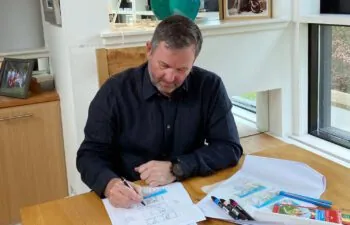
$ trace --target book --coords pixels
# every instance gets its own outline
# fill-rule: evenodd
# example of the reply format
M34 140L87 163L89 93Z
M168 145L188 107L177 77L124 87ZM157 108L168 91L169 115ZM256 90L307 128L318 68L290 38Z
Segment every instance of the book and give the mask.
M273 208L273 212L275 213L288 215L301 217L315 220L331 222L335 223L342 224L342 218L341 213L339 210L329 209L322 209L315 207L309 207L296 205L284 204L275 204Z
M342 213L344 212L341 213L342 223L344 225L350 225L350 212L348 213Z

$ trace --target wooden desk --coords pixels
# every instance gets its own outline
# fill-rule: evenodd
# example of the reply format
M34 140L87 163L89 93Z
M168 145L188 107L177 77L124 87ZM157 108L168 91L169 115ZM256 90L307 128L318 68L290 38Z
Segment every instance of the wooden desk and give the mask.
M23 225L76 225L80 224L89 225L109 225L110 222L101 200L93 192L80 195L24 208L20 211ZM313 168L327 177L327 189L322 198L331 200L336 208L349 208L350 196L348 189L350 182L350 170L305 150L292 145L284 145L286 146L264 150L253 155L264 156L285 159L294 160L306 163ZM232 168L221 171L209 177L194 178L183 182L192 199L195 203L202 199L206 194L201 191L201 187L207 185L226 179L233 175L242 165L244 159L243 157L239 164L236 168ZM225 222L211 219L198 223L202 225L221 224L230 224Z

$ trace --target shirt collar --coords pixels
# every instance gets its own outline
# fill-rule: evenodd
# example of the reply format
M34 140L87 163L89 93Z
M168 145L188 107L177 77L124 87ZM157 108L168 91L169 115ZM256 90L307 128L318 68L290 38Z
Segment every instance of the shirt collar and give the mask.
M159 93L159 92L156 87L152 84L150 77L150 74L148 70L148 65L146 62L144 72L143 83L142 87L143 95L144 99L146 100L150 98L154 95ZM190 73L182 85L174 91L174 95L176 96L180 95L185 92L188 92L188 82L190 75Z
M149 72L148 71L148 64L146 64L145 67L144 71L143 84L142 88L143 90L143 95L144 99L148 99L153 96L153 95L158 93L158 91L154 85L153 85L151 81Z

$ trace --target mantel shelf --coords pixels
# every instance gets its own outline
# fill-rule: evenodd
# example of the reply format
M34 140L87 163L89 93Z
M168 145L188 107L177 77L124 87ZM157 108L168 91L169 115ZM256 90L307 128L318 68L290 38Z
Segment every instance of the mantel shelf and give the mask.
M240 33L252 32L272 30L278 29L282 29L287 27L290 21L285 19L277 18L269 19L239 21L225 21L215 20L201 21L198 25L202 31L203 37L210 36L216 36ZM139 26L124 25L126 26L120 26L105 32L101 33L100 37L101 37L104 45L109 47L114 46L114 47L118 46L122 47L131 46L135 46L144 45L144 43L150 39L155 27L137 25Z

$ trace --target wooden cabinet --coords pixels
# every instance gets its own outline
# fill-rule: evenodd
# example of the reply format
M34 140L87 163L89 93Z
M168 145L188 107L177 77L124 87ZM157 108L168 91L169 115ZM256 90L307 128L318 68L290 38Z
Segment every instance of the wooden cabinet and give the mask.
M6 225L20 222L20 208L39 203L64 197L68 195L66 172L64 153L62 135L60 109L59 100L56 92L50 92L24 100L11 99L2 97L0 99L0 225Z

